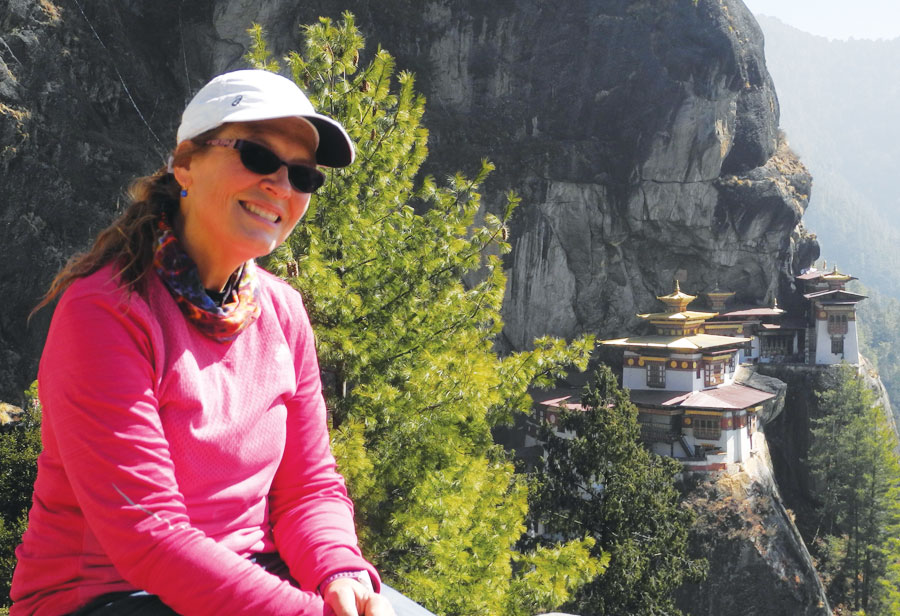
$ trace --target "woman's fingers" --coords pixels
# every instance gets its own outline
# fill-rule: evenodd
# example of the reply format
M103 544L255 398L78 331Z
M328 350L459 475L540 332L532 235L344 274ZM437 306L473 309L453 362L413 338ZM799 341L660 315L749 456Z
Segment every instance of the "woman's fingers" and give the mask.
M333 611L335 616L395 616L394 610L386 598L368 589L359 582L348 578L342 578L332 581L325 590L323 596L325 602Z

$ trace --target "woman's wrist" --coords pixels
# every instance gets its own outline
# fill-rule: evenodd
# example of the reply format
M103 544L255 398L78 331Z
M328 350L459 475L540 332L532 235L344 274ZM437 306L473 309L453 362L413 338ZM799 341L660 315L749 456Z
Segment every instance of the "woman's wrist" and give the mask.
M343 571L332 574L325 578L319 586L319 594L323 595L331 583L338 579L352 579L357 581L369 590L374 592L374 586L372 582L370 574L365 570L353 570L351 571Z

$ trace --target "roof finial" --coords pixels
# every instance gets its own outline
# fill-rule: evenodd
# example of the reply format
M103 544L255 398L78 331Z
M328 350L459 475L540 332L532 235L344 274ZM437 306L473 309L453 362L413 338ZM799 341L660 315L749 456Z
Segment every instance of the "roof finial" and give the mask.
M676 277L675 282L675 291L676 293L680 293L680 286L679 281Z
M773 297L773 309L778 309L778 306L777 297Z

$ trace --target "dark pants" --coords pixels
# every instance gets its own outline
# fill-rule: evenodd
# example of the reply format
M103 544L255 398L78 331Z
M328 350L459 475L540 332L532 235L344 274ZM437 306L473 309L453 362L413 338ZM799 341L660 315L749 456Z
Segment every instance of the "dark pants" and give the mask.
M179 616L176 612L164 604L157 596L141 591L135 592L122 592L103 595L69 616ZM388 599L398 616L433 616L435 615L386 585L382 584L381 594ZM259 554L250 559L269 572L299 587L290 575L287 567L277 554Z
M176 612L167 606L155 595L151 595L143 591L128 592L109 593L97 598L84 607L73 613L69 616L179 616ZM291 583L299 588L298 584L290 576L288 568L277 553L256 554L248 559L257 564L267 571Z
M157 596L142 592L138 593L113 593L104 595L71 615L72 616L178 616L176 612L164 604Z

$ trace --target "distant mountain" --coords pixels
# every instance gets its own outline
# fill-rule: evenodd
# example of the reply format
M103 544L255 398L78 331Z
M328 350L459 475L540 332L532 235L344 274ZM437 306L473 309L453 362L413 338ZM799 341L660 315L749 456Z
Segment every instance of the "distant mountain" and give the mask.
M771 17L756 16L765 36L766 63L775 84L781 111L780 124L792 148L801 158L813 175L813 185L810 206L804 218L806 226L818 236L824 257L845 271L856 275L869 287L900 298L900 217L900 189L897 182L900 169L900 41L832 40L803 32Z

